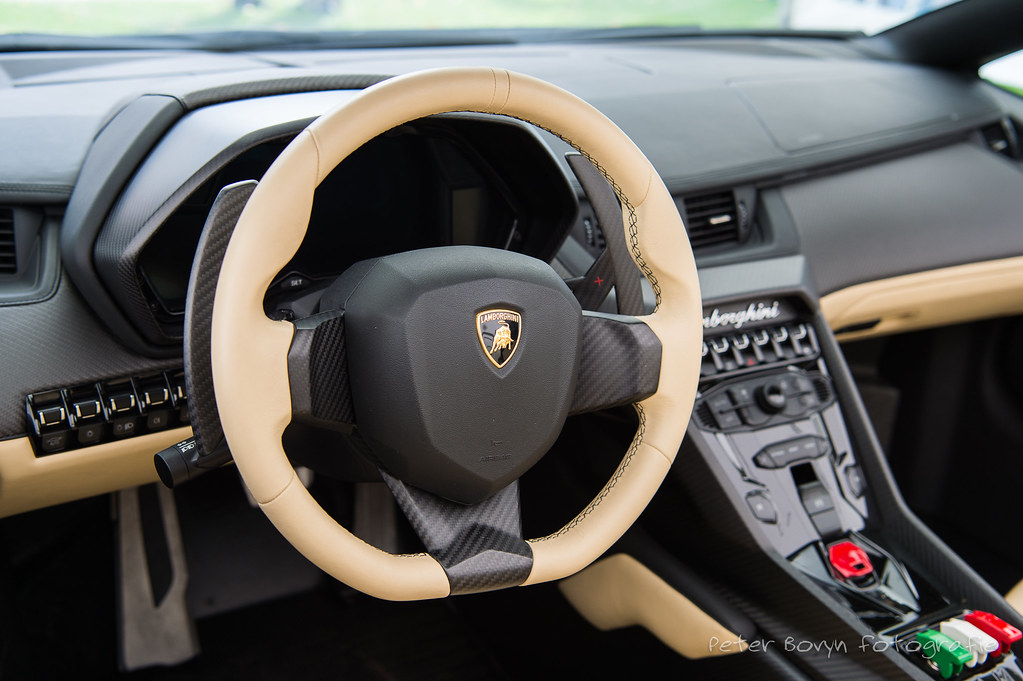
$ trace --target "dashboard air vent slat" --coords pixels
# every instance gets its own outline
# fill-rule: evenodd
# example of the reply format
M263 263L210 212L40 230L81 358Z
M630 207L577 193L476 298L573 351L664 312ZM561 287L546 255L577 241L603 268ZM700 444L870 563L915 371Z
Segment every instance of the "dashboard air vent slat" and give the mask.
M17 255L15 237L15 230L13 212L11 208L0 207L0 274L13 274L17 273Z
M738 241L740 232L740 217L733 191L724 191L684 198L684 205L687 231L693 248L704 248Z

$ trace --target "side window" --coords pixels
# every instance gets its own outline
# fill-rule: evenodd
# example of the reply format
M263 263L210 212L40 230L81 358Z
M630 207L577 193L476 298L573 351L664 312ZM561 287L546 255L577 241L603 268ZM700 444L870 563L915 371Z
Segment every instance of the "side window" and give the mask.
M1021 50L988 63L980 68L979 73L982 78L1004 89L1023 97L1023 50Z

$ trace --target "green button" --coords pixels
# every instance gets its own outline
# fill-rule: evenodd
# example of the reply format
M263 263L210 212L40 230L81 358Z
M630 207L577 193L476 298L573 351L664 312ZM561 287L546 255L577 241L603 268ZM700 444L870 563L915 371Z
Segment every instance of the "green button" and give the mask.
M926 658L936 665L942 678L947 679L961 672L964 665L973 659L973 654L966 648L948 636L932 629L917 633L916 638L921 647L921 651Z

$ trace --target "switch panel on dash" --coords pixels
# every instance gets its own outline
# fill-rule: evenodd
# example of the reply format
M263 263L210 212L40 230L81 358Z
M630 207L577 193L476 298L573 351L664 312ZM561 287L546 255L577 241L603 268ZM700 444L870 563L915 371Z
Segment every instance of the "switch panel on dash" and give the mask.
M37 455L47 455L157 431L189 422L184 376L183 370L172 370L144 376L119 378L83 385L39 392L28 395L25 400L26 417Z
M814 358L820 353L814 331L807 323L793 323L710 337L703 343L703 360L701 368L701 378L722 377L732 373Z

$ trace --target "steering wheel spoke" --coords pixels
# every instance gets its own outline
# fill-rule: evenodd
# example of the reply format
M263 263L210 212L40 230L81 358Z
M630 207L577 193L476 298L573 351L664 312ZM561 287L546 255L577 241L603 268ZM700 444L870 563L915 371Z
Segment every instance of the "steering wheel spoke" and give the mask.
M288 355L288 369L293 419L350 433L354 426L355 417L348 376L344 310L336 310L320 313L294 322L295 332Z
M577 414L639 402L657 392L661 367L662 346L659 338L650 327L639 318L583 311L580 345L580 365L570 413Z
M430 555L442 566L450 582L450 594L469 594L521 585L528 577L533 565L533 554L530 546L522 536L518 481L514 481L489 498L472 505L460 504L407 484L381 470L381 475Z

